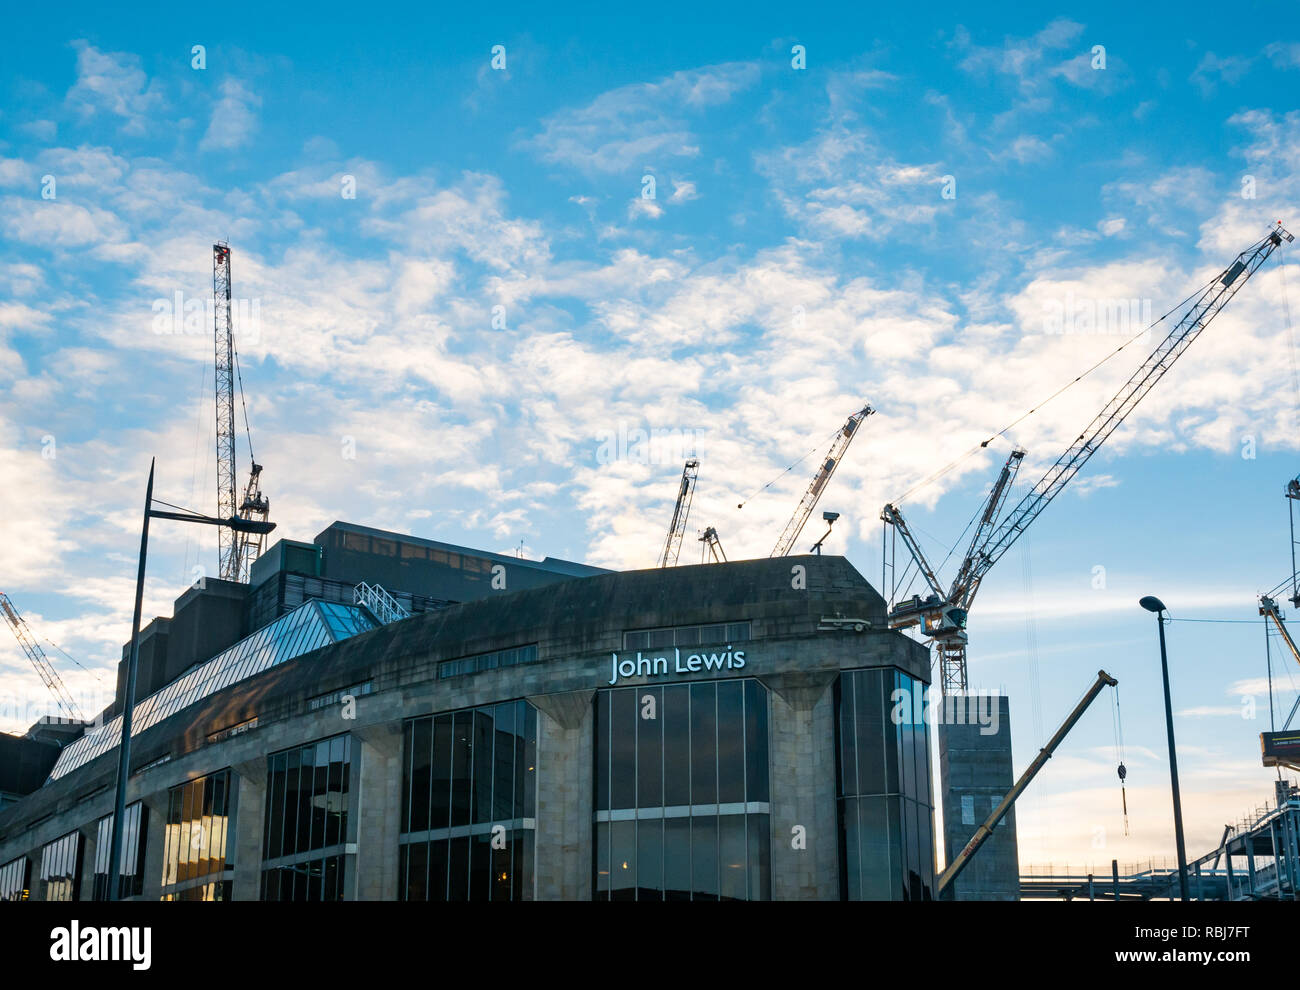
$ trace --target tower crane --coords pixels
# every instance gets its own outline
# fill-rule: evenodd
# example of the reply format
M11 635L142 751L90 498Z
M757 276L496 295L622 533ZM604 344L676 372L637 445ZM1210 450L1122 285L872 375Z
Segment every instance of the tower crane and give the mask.
M969 610L983 578L1032 523L1072 479L1279 245L1295 238L1279 224L1236 257L1225 270L1195 294L1189 308L1135 372L1026 495L1009 511L1003 513L1004 502L1025 451L1013 450L986 499L974 537L950 587L945 591L896 505L885 505L881 517L903 540L930 592L924 599L919 594L890 608L890 628L919 626L934 644L940 664L942 692L963 694L967 688L966 653L968 641L966 626Z
M706 528L699 538L699 542L703 543L702 552L702 557L708 556L707 563L727 562L716 528L710 526Z
M862 409L852 415L836 435L818 470L790 520L786 525L769 557L783 557L789 553L821 496L823 491L846 452L862 421L875 411L870 405L864 405Z
M81 722L86 720L72 699L63 682L48 660L44 652L35 639L25 621L13 605L11 600L4 592L0 592L0 609L23 650L54 697L59 708L65 711L70 719Z
M660 560L660 567L668 567L677 565L698 474L699 460L691 458L685 462L674 512Z
M265 522L269 515L269 501L260 490L261 467L252 457L250 441L251 472L240 499L236 500L236 453L234 392L237 370L233 333L231 265L231 252L228 243L219 242L213 246L215 350L215 405L218 507L217 518L228 519L236 516ZM264 534L237 532L228 527L218 527L220 578L231 581L247 581L251 563L261 552Z

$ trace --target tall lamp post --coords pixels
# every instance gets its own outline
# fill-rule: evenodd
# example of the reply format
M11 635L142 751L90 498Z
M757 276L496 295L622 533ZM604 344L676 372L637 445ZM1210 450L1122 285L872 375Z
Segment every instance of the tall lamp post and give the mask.
M1182 901L1188 901L1188 879L1175 744L1171 697L1164 628L1166 607L1158 598L1147 596L1139 600L1141 607L1157 615L1162 669L1167 733L1176 841L1180 895Z
M111 831L111 847L108 874L108 900L119 900L122 828L125 811L126 786L130 765L130 747L138 661L138 644L141 616L150 518L159 518L227 527L236 533L265 534L275 530L275 524L269 521L249 520L234 516L228 519L221 519L187 511L166 511L153 508L153 490L156 459L152 459L147 485L138 567L132 630L124 692L118 766L115 793L115 809Z

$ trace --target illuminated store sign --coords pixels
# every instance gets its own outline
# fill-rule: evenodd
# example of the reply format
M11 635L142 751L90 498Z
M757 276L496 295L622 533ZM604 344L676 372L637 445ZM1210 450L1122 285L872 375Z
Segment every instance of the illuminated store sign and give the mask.
M684 657L680 648L674 648L674 656L671 660L666 656L647 656L638 650L635 659L627 658L620 660L617 653L612 653L610 685L615 684L620 677L625 678L641 676L648 677L688 674L706 671L743 668L746 662L744 650L733 651L729 643L724 652L700 653L690 654Z

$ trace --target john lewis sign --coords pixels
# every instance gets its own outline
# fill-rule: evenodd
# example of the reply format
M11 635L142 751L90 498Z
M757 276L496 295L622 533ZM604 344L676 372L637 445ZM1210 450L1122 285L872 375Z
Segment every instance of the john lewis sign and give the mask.
M638 650L635 659L628 657L620 659L617 653L612 653L610 686L618 682L619 678L668 676L673 674L680 675L717 670L740 669L745 666L745 651L733 650L729 644L724 652L700 653L690 654L684 657L680 648L674 648L674 657L660 656L647 656Z

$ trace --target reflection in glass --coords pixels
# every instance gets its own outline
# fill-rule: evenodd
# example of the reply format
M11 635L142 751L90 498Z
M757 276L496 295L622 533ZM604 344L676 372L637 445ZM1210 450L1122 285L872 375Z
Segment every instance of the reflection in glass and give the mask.
M770 821L768 813L768 699L766 689L756 681L747 679L597 691L595 715L593 897L598 900L766 899L770 897Z
M233 879L233 863L227 860L228 822L233 811L232 772L226 769L173 786L168 792L168 811L164 832L162 892L164 900L206 900L229 899L229 880Z
M407 720L404 731L402 818L400 822L398 896L406 900L531 900L536 758L536 710L521 700ZM417 810L426 801L430 812L422 817Z
M841 898L853 900L927 900L933 896L934 874L933 808L927 727L923 720L925 684L893 668L876 668L841 672L835 689Z
M343 900L350 858L341 848L348 841L347 820L351 755L351 736L344 734L268 755L267 802L264 819L262 900L324 901ZM422 809L428 813L427 789Z

